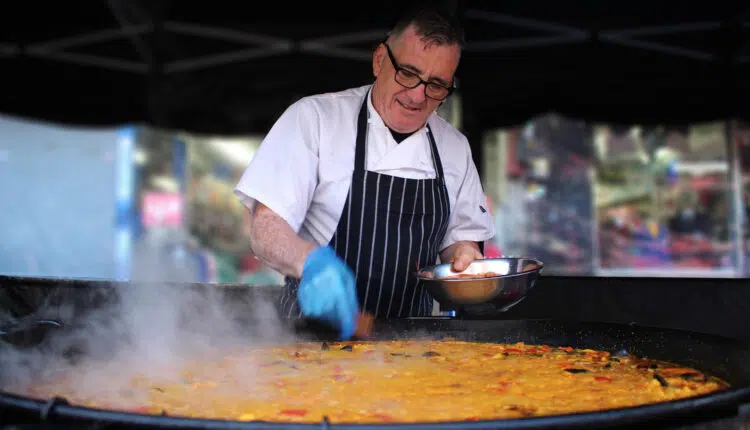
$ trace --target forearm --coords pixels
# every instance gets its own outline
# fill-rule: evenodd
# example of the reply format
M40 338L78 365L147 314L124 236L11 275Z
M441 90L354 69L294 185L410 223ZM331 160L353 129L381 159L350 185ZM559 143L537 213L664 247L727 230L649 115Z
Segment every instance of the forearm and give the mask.
M457 248L462 245L467 245L475 249L477 253L481 253L481 252L477 243L472 241L458 241L449 246L440 252L441 262L445 263L453 261L455 254Z
M251 217L250 230L250 242L252 251L261 262L284 275L300 278L307 255L317 246L299 237L286 221L264 205L258 203Z

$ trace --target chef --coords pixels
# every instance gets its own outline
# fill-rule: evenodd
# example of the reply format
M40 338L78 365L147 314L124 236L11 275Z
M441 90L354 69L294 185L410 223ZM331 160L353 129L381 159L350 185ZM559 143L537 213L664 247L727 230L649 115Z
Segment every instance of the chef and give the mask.
M305 97L288 107L269 131L234 190L250 211L250 247L261 261L286 276L279 306L284 317L304 317L326 321L338 329L343 340L352 337L359 311L383 318L431 315L433 299L413 274L419 268L441 262L453 262L454 270L463 271L473 260L483 258L481 244L494 236L494 225L466 137L435 113L437 108L453 91L464 35L459 25L436 10L420 8L404 17L375 50L372 58L373 84L336 92Z

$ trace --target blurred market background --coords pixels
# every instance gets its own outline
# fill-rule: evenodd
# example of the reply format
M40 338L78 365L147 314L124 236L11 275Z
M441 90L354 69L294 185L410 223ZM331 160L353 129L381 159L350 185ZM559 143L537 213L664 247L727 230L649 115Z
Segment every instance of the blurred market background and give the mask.
M5 15L0 24L0 69L5 77L0 94L0 274L31 277L264 284L281 284L281 277L255 260L247 243L247 213L231 191L262 140L264 131L288 104L304 95L369 83L368 54L400 7L398 2L382 2L382 14L362 17L333 3L316 14L304 7L290 16L272 8L265 16L194 2L157 7L147 2L91 2L85 14L74 14L64 5L51 5L43 25ZM465 19L474 21L456 95L441 107L440 114L469 135L498 232L488 249L489 255L533 256L546 262L545 274L583 276L745 277L750 274L750 189L749 54L747 13L742 5L718 2L698 7L667 1L648 11L623 1L608 5L545 6L507 2L461 2Z

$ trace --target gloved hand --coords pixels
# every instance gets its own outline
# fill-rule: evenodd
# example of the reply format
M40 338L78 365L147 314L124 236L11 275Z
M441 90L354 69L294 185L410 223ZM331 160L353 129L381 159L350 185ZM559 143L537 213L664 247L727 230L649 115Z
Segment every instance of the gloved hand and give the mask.
M341 258L337 256L334 250L327 246L314 249L308 256L304 265L298 291L298 302L304 315L314 318L325 320L339 330L342 339L349 339L355 331L358 311L358 305L355 286L355 279L352 271Z

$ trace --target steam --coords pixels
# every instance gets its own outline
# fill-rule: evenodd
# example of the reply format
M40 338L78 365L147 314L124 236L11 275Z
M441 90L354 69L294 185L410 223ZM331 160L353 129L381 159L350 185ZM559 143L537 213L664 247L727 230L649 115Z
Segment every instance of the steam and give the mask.
M79 288L64 288L67 299L53 307L53 316L48 309L44 317L59 319L67 325L64 329L50 330L42 345L27 349L0 344L0 391L40 398L48 398L56 395L67 398L71 403L94 399L104 407L126 408L142 406L147 399L147 393L131 389L133 378L139 376L167 383L183 382L182 367L195 360L218 359L234 352L265 344L294 342L298 340L277 316L271 296L250 293L251 286L245 287L138 282L122 284L115 283L90 291ZM252 385L255 370L250 366L239 366L233 370L236 377L246 379L248 387ZM66 391L53 392L43 389L54 385L43 385L62 376L72 383L65 385Z

